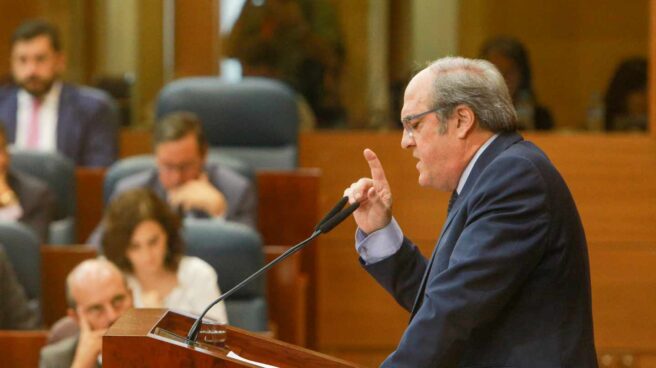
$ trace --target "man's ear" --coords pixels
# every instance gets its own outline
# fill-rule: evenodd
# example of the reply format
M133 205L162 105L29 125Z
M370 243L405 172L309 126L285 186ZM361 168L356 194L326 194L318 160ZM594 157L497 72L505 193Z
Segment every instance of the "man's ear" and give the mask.
M472 131L473 133L476 123L476 118L473 110L469 107L465 105L460 105L456 107L454 114L457 119L456 128L456 133L458 138L463 139L467 137Z

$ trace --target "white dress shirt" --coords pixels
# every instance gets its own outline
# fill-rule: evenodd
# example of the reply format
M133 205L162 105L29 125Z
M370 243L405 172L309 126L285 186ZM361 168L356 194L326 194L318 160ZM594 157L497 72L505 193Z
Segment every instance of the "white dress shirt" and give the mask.
M32 118L33 105L34 97L23 89L19 89L18 96L17 117L15 146L19 148L27 148L53 152L57 150L56 133L57 129L58 111L62 85L61 82L55 82L49 92L44 96L40 107L38 120L39 124L39 138L37 147L27 147L28 138L30 133L30 125Z
M221 293L217 281L217 275L211 265L199 258L190 256L183 256L179 263L177 272L178 284L163 300L164 307L191 313L198 315L213 301L219 297ZM143 294L142 288L138 280L132 275L128 273L127 278L128 285L133 293L133 301L134 307L139 308L144 306L142 298ZM218 322L227 323L228 319L224 301L211 308L207 315L208 317Z

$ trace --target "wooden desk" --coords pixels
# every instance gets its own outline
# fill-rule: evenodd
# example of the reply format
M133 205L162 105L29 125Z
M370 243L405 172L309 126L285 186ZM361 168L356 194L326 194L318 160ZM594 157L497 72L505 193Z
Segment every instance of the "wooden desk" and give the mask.
M0 362L3 367L16 367L35 368L39 366L39 356L41 348L45 345L48 333L49 332L44 330L32 331L22 331L0 330Z
M67 306L65 290L65 284L68 273L78 264L84 260L92 258L96 256L96 251L86 246L81 245L77 246L42 246L41 250L42 264L41 268L42 286L42 313L45 326L50 326L62 317L66 315Z

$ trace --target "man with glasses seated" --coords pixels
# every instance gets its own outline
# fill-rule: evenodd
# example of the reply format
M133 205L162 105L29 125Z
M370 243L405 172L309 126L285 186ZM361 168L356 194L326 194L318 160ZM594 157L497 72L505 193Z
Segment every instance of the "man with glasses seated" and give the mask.
M105 259L92 259L84 261L74 268L68 276L66 282L66 294L69 305L68 314L79 326L79 333L44 347L41 352L40 361L40 367L44 368L55 367L100 367L102 363L102 337L110 326L127 310L132 307L132 296L122 273L115 265Z
M197 115L185 112L176 112L165 116L156 125L154 133L154 148L156 159L156 168L128 176L118 181L112 198L125 191L137 188L149 188L166 201L179 213L186 217L203 218L218 218L244 224L255 229L257 219L255 190L249 180L238 173L224 166L206 163L208 145ZM100 243L102 229L97 228L91 236L88 243L96 245Z

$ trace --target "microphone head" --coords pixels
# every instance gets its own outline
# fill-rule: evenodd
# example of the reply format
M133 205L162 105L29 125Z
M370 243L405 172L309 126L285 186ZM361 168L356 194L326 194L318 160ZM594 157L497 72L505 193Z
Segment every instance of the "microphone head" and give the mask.
M344 196L340 200L319 222L315 227L314 231L319 230L319 229L324 223L333 217L346 205L348 201L348 197Z
M360 204L359 202L355 202L341 212L336 215L330 219L319 225L318 230L322 233L326 233L332 230L336 226L342 222L358 208Z

